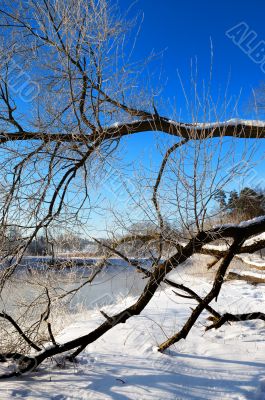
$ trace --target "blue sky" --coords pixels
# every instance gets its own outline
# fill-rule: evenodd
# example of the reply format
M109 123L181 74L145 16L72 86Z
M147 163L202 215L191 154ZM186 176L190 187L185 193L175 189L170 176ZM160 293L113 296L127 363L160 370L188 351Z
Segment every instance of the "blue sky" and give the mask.
M197 60L198 72L198 82L209 81L211 66L211 45L213 50L211 93L215 101L221 93L221 101L228 85L228 97L233 99L232 104L239 98L238 108L237 112L228 112L227 118L236 117L253 119L257 118L252 101L252 92L261 85L265 83L265 54L263 71L260 64L256 63L238 46L225 33L238 24L243 23L257 35L256 42L265 41L265 26L264 22L265 10L265 0L227 0L221 1L199 0L137 0L118 0L119 7L123 13L130 7L129 18L139 14L138 21L144 16L134 54L135 58L144 59L153 50L158 53L163 51L163 57L157 59L150 67L155 69L162 64L162 84L164 88L161 97L166 100L176 98L176 118L186 121L190 119L190 113L185 107L185 103L178 75L179 74L189 94L190 87L191 62ZM150 145L150 135L138 135L129 139L134 149L139 150ZM133 151L129 157L134 158Z
M260 65L256 64L226 36L225 32L240 22L247 24L251 30L255 31L259 40L265 40L265 27L264 23L265 5L264 0L225 0L221 1L199 0L187 0L183 1L173 0L139 0L135 2L131 0L119 0L118 4L123 12L131 5L131 15L143 13L144 18L136 48L135 55L145 58L153 49L157 52L165 50L163 60L164 75L168 80L165 95L172 96L177 95L177 71L178 69L184 82L189 80L191 59L197 57L198 66L200 79L208 79L210 67L211 41L213 46L213 92L225 87L230 76L230 94L237 96L242 89L242 113L250 112L246 108L252 90L265 81L265 74L261 70Z

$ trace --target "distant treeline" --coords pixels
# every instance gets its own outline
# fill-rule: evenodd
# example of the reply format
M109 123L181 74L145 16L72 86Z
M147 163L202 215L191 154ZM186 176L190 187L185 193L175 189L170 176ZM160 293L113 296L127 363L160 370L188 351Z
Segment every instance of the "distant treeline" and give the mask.
M236 222L244 220L248 220L260 216L265 215L265 191L262 189L254 189L249 187L245 187L239 191L233 190L227 193L223 190L219 190L215 196L215 200L219 203L219 207L222 215L227 217L232 222Z

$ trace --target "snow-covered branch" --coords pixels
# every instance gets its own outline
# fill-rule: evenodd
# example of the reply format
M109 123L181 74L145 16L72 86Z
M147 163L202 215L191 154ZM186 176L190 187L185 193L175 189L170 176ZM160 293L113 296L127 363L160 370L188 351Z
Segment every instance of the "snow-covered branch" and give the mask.
M10 141L33 140L40 140L46 142L65 142L88 143L93 144L94 141L99 139L106 141L116 139L137 133L151 131L158 131L166 133L170 135L186 139L199 140L225 136L230 137L255 139L259 139L265 138L265 121L232 119L225 122L203 123L184 123L157 116L150 118L144 118L139 120L117 123L110 126L95 130L85 134L72 134L41 132L26 131L8 132L0 132L0 143L4 143Z

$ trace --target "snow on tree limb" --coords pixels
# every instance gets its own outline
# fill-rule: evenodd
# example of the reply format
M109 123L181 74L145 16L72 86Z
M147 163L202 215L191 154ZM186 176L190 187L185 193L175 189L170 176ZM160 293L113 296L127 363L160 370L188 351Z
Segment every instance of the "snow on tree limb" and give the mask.
M63 142L92 143L98 139L105 141L119 138L141 132L152 131L160 131L170 135L187 139L206 139L226 136L239 138L250 139L265 138L265 121L247 120L228 120L227 122L203 123L186 124L160 117L154 116L150 118L133 121L129 121L126 123L116 123L109 127L105 127L100 130L91 131L90 133L81 135L79 134L66 134L43 132L22 131L14 132L0 132L0 143L4 143L9 141L32 140L41 140L45 142L50 142L54 141Z

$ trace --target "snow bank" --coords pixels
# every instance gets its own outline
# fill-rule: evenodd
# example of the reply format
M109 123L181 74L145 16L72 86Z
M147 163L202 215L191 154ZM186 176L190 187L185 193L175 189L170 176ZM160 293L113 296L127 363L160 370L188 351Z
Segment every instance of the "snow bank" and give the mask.
M50 361L41 367L39 371L28 376L0 382L1 400L16 398L70 400L126 400L172 400L181 399L186 400L211 399L264 399L264 384L265 370L264 357L265 345L264 336L265 330L263 321L252 321L241 323L227 324L218 330L205 332L205 327L208 323L206 311L191 332L186 341L181 341L164 354L154 351L157 345L174 333L182 326L195 304L193 300L177 297L169 287L163 287L154 297L140 316L130 318L125 324L118 325L94 343L88 346L86 351L79 358L79 364L65 366L62 359L60 368ZM255 288L242 282L227 282L214 307L221 312L246 312L263 310L265 294L262 287ZM65 328L57 338L60 343L72 339L93 329L104 320L98 309L77 314L71 326ZM204 279L196 279L188 275L184 276L175 271L170 278L180 282L191 283L193 289L204 296L210 289L210 283ZM135 300L132 296L116 304L104 307L104 311L111 315Z

